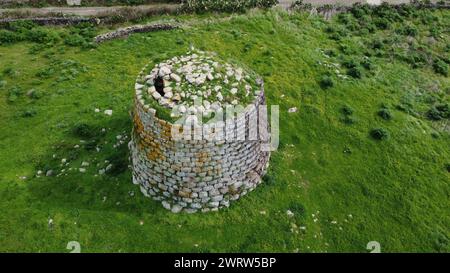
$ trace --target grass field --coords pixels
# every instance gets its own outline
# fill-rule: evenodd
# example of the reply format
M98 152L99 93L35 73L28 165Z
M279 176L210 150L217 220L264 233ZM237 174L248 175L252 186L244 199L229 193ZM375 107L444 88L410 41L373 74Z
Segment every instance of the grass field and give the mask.
M24 41L0 44L0 252L70 252L66 248L68 241L79 241L83 252L366 252L368 241L379 241L382 252L450 252L450 134L448 109L450 86L448 75L450 14L448 10L419 10L410 15L370 14L360 18L349 14L337 15L331 22L300 12L291 14L273 10L267 12L257 11L221 20L215 15L179 17L189 25L178 30L133 35L126 39L107 42L96 47L83 43L70 42L67 35L72 29L38 27L57 37L41 43ZM223 58L238 60L264 77L269 105L280 105L280 147L272 156L270 170L262 185L227 209L216 213L188 215L170 213L157 202L145 198L131 181L131 171L126 167L128 154L125 136L131 132L131 111L134 81L141 68L151 60L159 60L186 52L191 44L200 49L218 52ZM114 164L113 170L105 175L98 175L98 171L109 164L106 160ZM79 37L90 36L86 32L104 32L103 27L82 31ZM297 113L287 113L292 106L299 108ZM102 113L107 109L113 110L111 117ZM294 213L294 217L287 216L287 209ZM81 167L82 162L89 162L89 166Z

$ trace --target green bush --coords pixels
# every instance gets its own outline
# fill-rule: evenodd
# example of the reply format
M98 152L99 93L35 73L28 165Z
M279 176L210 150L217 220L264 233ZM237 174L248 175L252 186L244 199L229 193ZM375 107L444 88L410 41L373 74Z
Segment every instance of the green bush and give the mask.
M86 42L85 38L78 34L73 34L71 35L70 35L64 39L64 43L67 45L72 46L82 46L86 44Z
M398 28L396 32L402 35L411 36L413 37L417 35L418 34L418 30L415 26L411 25L405 25Z
M355 3L350 10L350 11L355 18L362 18L366 16L371 14L371 9L370 5L367 4Z
M392 115L388 108L383 108L379 110L377 114L379 115L377 116L379 116L385 120L390 120L392 119Z
M437 121L440 120L450 118L450 108L449 104L439 104L432 106L430 110L429 109L426 115L428 119Z
M367 70L371 70L373 69L373 65L370 59L369 58L365 58L361 63L362 67L363 67Z
M345 59L342 63L342 67L343 66L348 69L357 67L358 65L357 61L356 61L352 58L347 58L349 59Z
M18 21L12 22L7 24L6 29L0 30L0 44L13 43L23 41L27 41L39 43L46 43L53 42L59 39L58 33L49 29L39 27L34 23L28 20L24 20L22 21Z
M25 111L21 114L21 116L26 118L33 117L37 114L37 111L33 109L29 109Z
M389 133L386 129L382 128L374 128L376 129L372 129L370 132L371 137L377 140L385 140L389 138Z
M9 90L8 94L7 101L11 103L15 102L23 93L23 91L20 87L16 86L15 86L10 89Z
M74 46L86 48L91 48L95 47L94 42L93 44L92 40L96 35L96 31L94 25L90 23L83 23L73 27L72 27L68 35L65 36L64 41L65 44L70 46Z
M113 166L107 171L108 175L116 176L124 172L128 169L129 162L128 155L126 146L122 146L122 148L113 155L108 158L109 163Z
M295 202L291 202L289 206L289 210L293 212L296 217L302 217L306 216L306 209L304 205L296 201Z
M59 36L55 32L41 28L32 28L26 35L26 40L33 42L40 43L46 43L53 42L59 39Z
M350 115L343 115L345 116L340 119L344 124L352 125L350 124L355 124L357 121L358 120L354 117Z
M89 125L85 123L78 123L80 124L76 124L72 129L72 131L73 135L74 135L81 138L91 138L97 135L97 133L98 129L95 126Z
M310 10L312 7L313 6L309 3L304 3L304 1L302 0L296 0L291 4L290 9L298 11L305 10Z
M28 97L34 100L37 100L43 97L43 92L39 90L33 89L32 89L28 91L27 94Z
M321 88L326 89L330 88L334 86L334 82L332 78L326 74L319 79L319 86L320 84Z
M15 43L22 40L22 37L18 34L14 32L8 30L0 29L0 44L8 44Z
M448 74L449 69L447 64L443 61L439 59L437 60L435 60L433 64L433 68L436 73L441 74L445 76L449 75Z
M212 11L223 12L244 12L251 8L269 8L277 4L279 2L276 0L236 0L232 1L214 0L182 0L181 10L188 12L195 12L199 13Z
M8 23L7 28L13 31L21 33L25 33L31 29L32 29L38 26L33 22L30 20L17 20L19 21L10 22Z
M358 67L353 67L349 69L348 68L347 74L352 77L354 78L358 78L358 79L362 77L362 73L360 68Z
M390 23L387 19L379 18L378 18L374 20L374 23L378 29L383 30L389 29Z
M354 111L350 106L346 105L344 105L341 109L342 113L345 115L351 115L355 112Z
M357 119L356 118L352 116L354 112L354 111L350 106L346 105L344 105L341 109L341 111L343 115L344 116L340 118L341 121L346 124L352 124L356 123Z

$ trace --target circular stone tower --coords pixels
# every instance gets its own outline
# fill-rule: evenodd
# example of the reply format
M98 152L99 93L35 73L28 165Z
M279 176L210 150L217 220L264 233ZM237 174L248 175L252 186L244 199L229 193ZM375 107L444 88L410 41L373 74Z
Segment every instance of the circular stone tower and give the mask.
M262 80L250 70L222 61L214 54L200 51L194 51L158 64L153 67L146 66L138 76L135 86L135 99L133 115L134 123L132 138L129 144L131 154L133 174L133 183L139 184L143 194L161 202L164 207L176 213L182 211L190 213L199 211L206 212L229 206L231 202L251 191L259 184L268 166L270 152L265 147L269 140L267 116L260 114L268 112L260 110L265 107L264 85Z

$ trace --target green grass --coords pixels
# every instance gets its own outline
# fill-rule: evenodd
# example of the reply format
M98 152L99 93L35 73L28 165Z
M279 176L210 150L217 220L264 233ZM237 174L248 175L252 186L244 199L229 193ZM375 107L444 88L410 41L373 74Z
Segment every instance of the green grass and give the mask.
M36 49L36 43L24 42L0 46L0 210L0 251L65 252L68 241L80 241L82 252L364 252L369 241L379 241L383 252L449 252L450 175L447 168L450 163L448 119L433 121L426 118L426 112L437 103L449 103L449 78L435 72L431 63L415 68L396 52L405 48L392 45L378 55L369 49L368 42L377 39L397 38L402 46L408 38L419 45L426 44L428 53L433 56L448 57L450 12L445 10L426 13L437 18L442 33L430 43L429 25L421 22L421 15L405 21L418 27L414 39L395 32L396 21L391 29L359 34L355 31L336 41L326 29L330 26L346 26L335 19L330 22L301 13L289 15L278 11L256 12L172 31L132 35L128 38L104 43L93 49L66 46L63 41ZM132 184L130 171L123 168L128 154L126 144L114 148L117 135L128 135L132 127L130 115L135 79L141 68L151 60L161 60L186 52L191 44L202 50L215 51L222 57L238 60L264 77L268 103L280 106L280 148L272 154L270 171L262 185L227 209L216 213L188 215L168 213L159 203L143 197L138 187ZM360 79L347 75L345 66L339 66L340 74L323 64L342 63L348 58L354 59L362 74ZM107 159L119 165L113 175L95 176ZM382 128L390 133L388 139L378 140L371 138L371 129ZM35 177L37 171L51 169L58 175L64 167L68 175ZM366 53L370 53L371 70L359 65ZM386 120L378 115L379 109L389 109L392 119ZM83 161L91 163L85 174L78 171ZM333 81L333 85L320 86L324 75ZM85 124L94 134L84 133L79 124ZM67 158L70 166L60 167L61 158ZM105 109L113 109L113 116L102 114ZM287 113L290 107L298 107L298 113ZM294 211L295 217L288 217L286 210ZM47 224L53 218L53 226Z

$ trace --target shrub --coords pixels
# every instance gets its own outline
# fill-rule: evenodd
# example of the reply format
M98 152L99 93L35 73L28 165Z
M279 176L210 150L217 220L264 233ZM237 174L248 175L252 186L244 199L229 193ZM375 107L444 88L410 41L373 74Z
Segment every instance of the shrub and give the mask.
M73 34L71 35L70 35L64 39L64 43L67 45L72 46L81 46L85 45L86 41L85 38L78 34Z
M55 69L52 67L46 67L48 68L44 68L38 71L36 74L37 77L43 79L49 78L53 75L55 74Z
M16 71L11 67L6 67L8 68L5 68L2 72L3 75L10 77L14 77L16 75Z
M23 93L22 89L19 87L15 86L11 88L8 93L7 101L11 103L16 101Z
M384 44L382 40L380 39L374 39L371 43L372 50L373 49L383 49Z
M378 29L383 30L385 30L389 28L390 22L386 19L380 18L378 18L374 20L374 23Z
M439 104L432 106L430 110L429 109L426 115L428 119L437 121L438 120L447 119L445 118L450 118L450 108L449 104Z
M8 23L7 28L13 31L21 33L25 33L31 29L32 29L38 26L32 21L30 20L17 20L19 21L10 22Z
M304 205L296 201L294 202L293 202L289 205L288 209L293 212L295 216L302 217L304 217L306 214L306 209Z
M389 133L386 129L382 128L374 128L376 129L372 129L370 132L371 137L377 140L385 140L389 138Z
M319 86L320 84L321 88L326 89L333 87L334 85L333 79L329 76L327 75L325 75L321 77L319 81Z
M27 96L32 99L35 100L39 99L43 97L43 95L42 91L34 89L32 89L27 92Z
M85 123L79 123L73 127L72 132L75 136L82 138L91 138L95 136L97 131L98 131L96 127L89 125Z
M349 125L353 124L357 122L357 119L354 117L350 115L346 115L340 119L344 124L348 124Z
M445 76L449 75L448 74L448 71L449 69L447 64L443 61L439 59L437 60L435 60L433 64L433 68L436 73L441 74Z
M351 115L355 112L354 111L350 106L346 105L344 105L341 109L342 113L345 115Z
M390 120L392 119L392 115L388 108L383 108L379 110L377 114L379 115L377 116L379 116L385 120Z
M304 3L304 1L302 0L296 0L291 4L290 9L299 11L302 10L310 10L312 7L313 6L309 3Z
M344 105L341 109L341 111L344 116L340 118L341 121L346 124L352 124L356 123L357 120L352 115L354 111L350 106L346 105Z
M251 8L269 8L277 4L279 2L276 0L236 0L232 1L214 0L182 0L181 10L189 12L195 12L199 13L211 11L224 12L244 12Z
M32 109L29 109L27 110L22 113L22 117L28 118L29 117L33 117L37 114L36 110Z
M18 34L11 31L7 30L0 29L0 44L9 44L17 42L22 40L22 38Z
M356 19L357 18L361 18L371 13L371 7L367 4L355 3L350 10L350 11Z
M115 154L109 157L108 160L112 166L108 171L109 176L110 175L116 175L120 174L124 172L128 169L129 162L128 159L127 149L125 146L121 146L124 148L122 148Z
M351 69L349 68L354 68L358 66L358 64L355 60L350 58L351 59L347 59L342 62L342 65L345 67Z
M371 60L369 58L365 58L361 63L362 67L363 67L367 70L372 70L373 68L373 66Z
M46 43L53 42L59 39L59 37L57 33L49 30L46 30L42 28L34 28L27 32L26 36L26 40L33 42L40 43Z
M352 77L355 78L360 78L362 77L362 73L360 68L358 67L353 67L349 69L348 68L347 74Z
M413 36L413 37L416 36L418 33L418 31L416 27L411 25L405 25L397 29L397 33L402 34L400 35Z
M268 172L266 175L264 175L262 179L264 184L268 185L269 186L274 185L275 183L275 178L273 174Z

